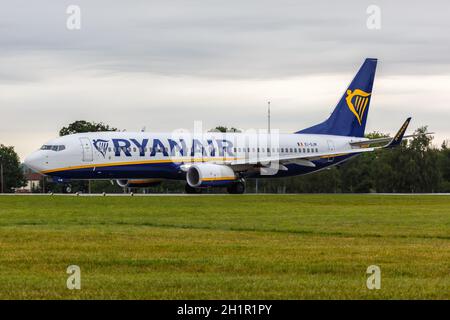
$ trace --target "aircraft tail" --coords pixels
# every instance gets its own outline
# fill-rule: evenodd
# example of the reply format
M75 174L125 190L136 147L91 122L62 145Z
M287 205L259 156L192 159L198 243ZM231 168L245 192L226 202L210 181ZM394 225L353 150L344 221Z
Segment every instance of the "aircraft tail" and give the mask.
M377 59L367 58L338 103L330 117L326 121L305 129L301 130L295 133L321 134L325 134L345 136L363 137L368 113L377 63Z

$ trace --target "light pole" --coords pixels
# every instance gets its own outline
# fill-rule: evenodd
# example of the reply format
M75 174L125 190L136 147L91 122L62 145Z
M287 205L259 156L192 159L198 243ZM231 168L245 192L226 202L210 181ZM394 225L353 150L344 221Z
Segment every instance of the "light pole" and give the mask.
M4 193L4 176L3 169L3 165L1 162L0 167L0 176L1 186L0 193Z

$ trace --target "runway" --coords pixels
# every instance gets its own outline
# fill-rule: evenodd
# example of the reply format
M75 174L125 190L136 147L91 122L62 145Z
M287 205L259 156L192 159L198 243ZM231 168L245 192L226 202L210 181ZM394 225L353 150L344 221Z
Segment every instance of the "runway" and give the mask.
M102 197L106 196L111 197L128 197L132 196L139 197L176 197L183 196L190 197L213 196L236 196L225 193L209 193L197 194L175 193L151 193L147 194L137 193L90 193L92 194L84 193L13 193L2 193L0 196L65 196L72 197L76 196L85 197ZM340 194L332 193L286 193L282 194L274 193L245 193L237 196L274 196L313 195L356 195L379 196L450 196L450 193L338 193Z

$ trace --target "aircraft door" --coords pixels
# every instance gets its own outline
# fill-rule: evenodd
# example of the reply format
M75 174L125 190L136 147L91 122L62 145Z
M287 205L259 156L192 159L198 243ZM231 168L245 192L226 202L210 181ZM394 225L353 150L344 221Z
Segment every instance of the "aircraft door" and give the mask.
M91 141L88 139L90 138L82 137L80 140L82 148L83 153L82 154L82 161L86 162L90 162L93 161L93 153Z
M335 146L333 141L331 140L327 140L327 142L330 153L334 153L335 151ZM328 160L328 162L332 162L334 161L334 157L329 157Z

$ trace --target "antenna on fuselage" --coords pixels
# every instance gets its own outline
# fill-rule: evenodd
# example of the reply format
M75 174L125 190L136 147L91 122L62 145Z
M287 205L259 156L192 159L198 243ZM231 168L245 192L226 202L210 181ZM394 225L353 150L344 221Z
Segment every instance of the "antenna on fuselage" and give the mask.
M268 133L270 134L271 123L270 123L271 121L270 116L271 118L270 111L270 103L272 102L268 101Z

